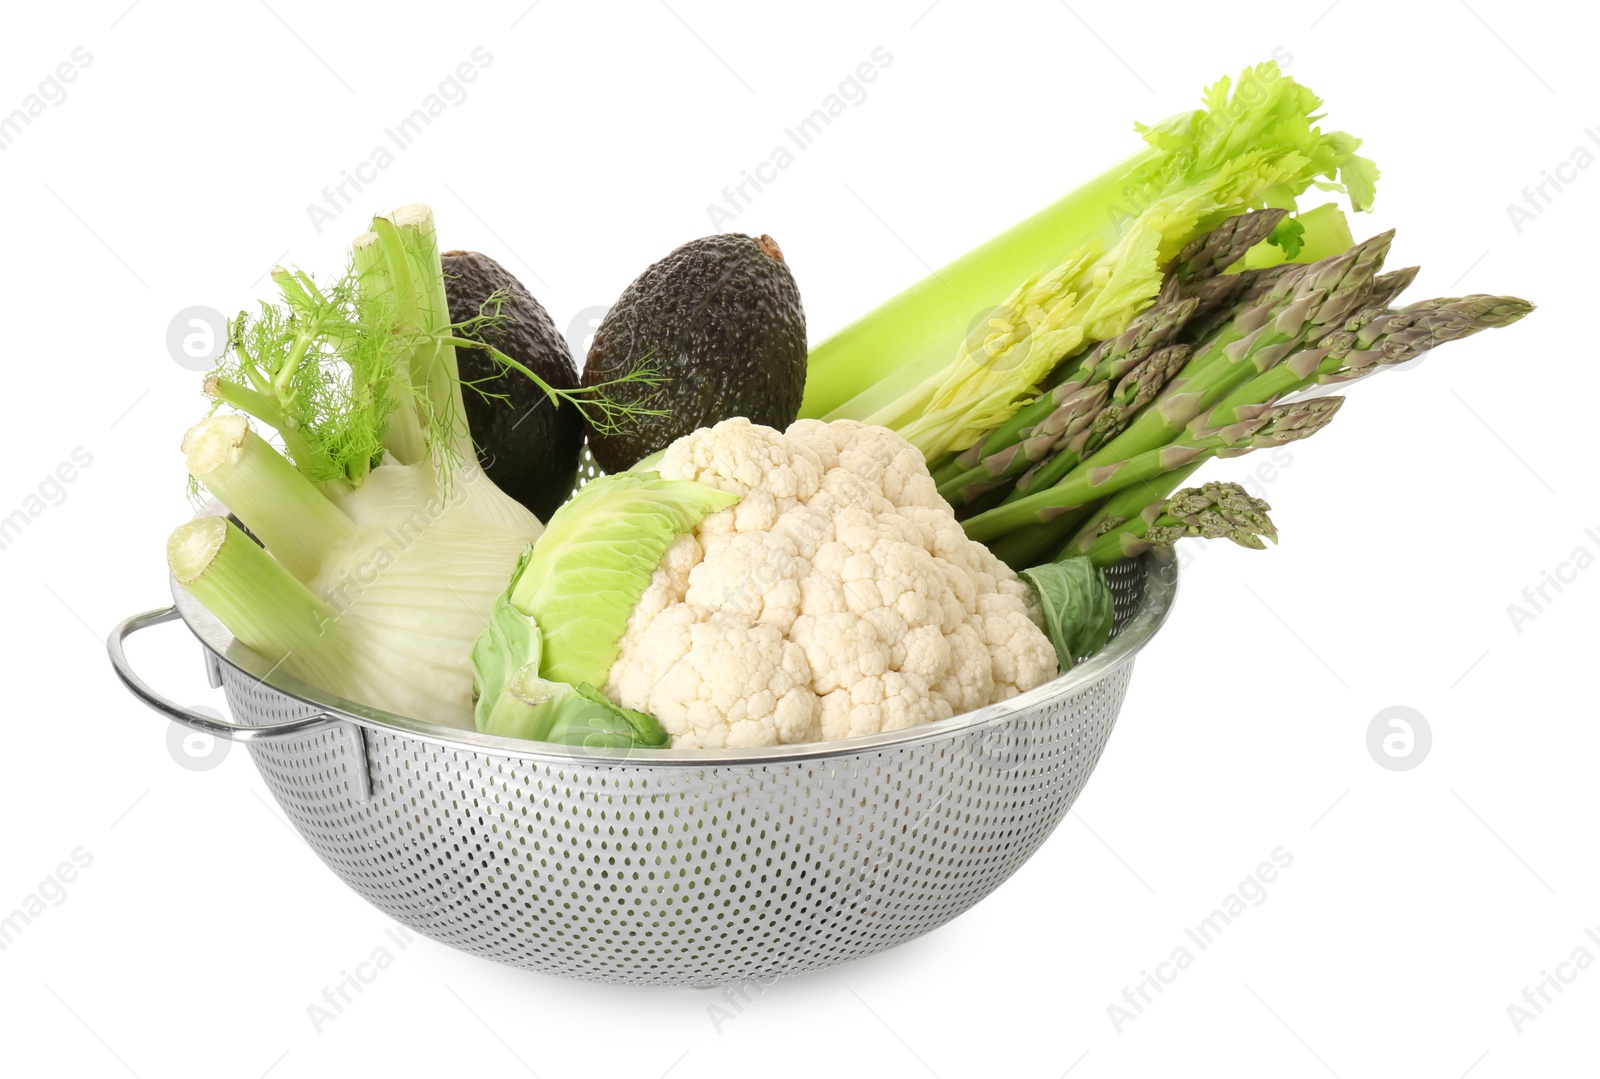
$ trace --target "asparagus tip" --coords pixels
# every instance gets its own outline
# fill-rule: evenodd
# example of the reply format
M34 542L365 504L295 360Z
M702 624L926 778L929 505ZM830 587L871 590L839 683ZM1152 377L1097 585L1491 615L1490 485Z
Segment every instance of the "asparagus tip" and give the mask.
M1381 274L1374 280L1372 293L1368 301L1369 306L1386 307L1394 301L1401 293L1413 283L1420 270L1420 266L1410 266Z

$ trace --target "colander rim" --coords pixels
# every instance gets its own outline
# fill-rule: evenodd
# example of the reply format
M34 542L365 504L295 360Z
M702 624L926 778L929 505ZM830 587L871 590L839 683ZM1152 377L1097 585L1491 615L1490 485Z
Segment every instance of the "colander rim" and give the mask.
M887 733L791 745L734 749L624 749L569 747L484 734L404 716L354 702L298 680L235 639L210 612L169 574L174 606L188 629L215 659L277 693L328 716L372 730L383 731L463 752L559 765L618 764L676 767L686 766L788 764L823 761L891 748L923 745L953 738L987 724L1002 724L1007 717L1050 700L1065 698L1097 682L1137 654L1164 624L1177 593L1178 563L1171 549L1154 549L1138 557L1143 576L1141 597L1123 626L1101 651L1048 682L1000 703L935 722Z

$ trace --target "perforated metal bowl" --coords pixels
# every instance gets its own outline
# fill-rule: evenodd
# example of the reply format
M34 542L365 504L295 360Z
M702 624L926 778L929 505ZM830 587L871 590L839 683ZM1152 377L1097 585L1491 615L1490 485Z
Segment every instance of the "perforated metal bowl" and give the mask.
M236 641L194 600L174 585L175 606L131 617L114 630L108 645L119 677L142 702L192 729L244 742L287 818L339 878L394 920L442 942L489 959L566 977L634 984L713 985L800 974L881 951L940 927L990 893L1035 852L1073 804L1101 755L1128 686L1135 654L1160 626L1173 600L1177 577L1171 556L1151 554L1111 570L1118 631L1106 649L1058 679L1000 705L907 731L811 745L744 751L587 751L485 736L379 712L294 682ZM181 618L201 642L214 685L223 687L237 723L221 722L176 705L146 685L129 667L122 642L137 630Z

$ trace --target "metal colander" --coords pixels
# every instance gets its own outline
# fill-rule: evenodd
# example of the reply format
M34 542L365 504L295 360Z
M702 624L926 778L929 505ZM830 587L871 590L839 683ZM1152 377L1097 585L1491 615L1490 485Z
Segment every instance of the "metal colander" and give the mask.
M809 745L738 751L585 750L485 736L375 711L297 683L237 642L193 599L174 584L175 606L131 617L114 629L108 645L118 676L142 702L190 728L245 743L268 787L303 838L344 882L397 922L466 952L545 973L616 983L705 986L789 976L849 961L903 943L946 923L990 893L1036 851L1074 802L1101 755L1128 686L1135 654L1159 627L1175 595L1176 573L1172 557L1154 552L1108 572L1116 602L1116 634L1103 651L1047 685L977 712L901 732ZM213 686L222 686L237 722L221 722L177 705L150 688L130 668L122 644L130 633L181 617L202 643Z

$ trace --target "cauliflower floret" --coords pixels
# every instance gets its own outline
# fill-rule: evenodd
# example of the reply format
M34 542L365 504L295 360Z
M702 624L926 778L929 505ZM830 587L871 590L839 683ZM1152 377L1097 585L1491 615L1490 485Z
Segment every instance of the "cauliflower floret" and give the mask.
M811 673L802 649L770 624L757 622L742 614L724 611L704 621L696 621L696 610L681 604L653 619L638 639L640 660L620 671L613 665L610 685L622 705L653 714L679 748L755 747L816 740L819 736L817 695L810 689Z
M788 440L782 433L740 417L724 421L711 428L702 428L673 442L665 452L657 469L664 479L694 480L743 497L753 491L764 491L784 505L785 510L797 502L808 501L816 491L824 467L813 452Z
M629 621L606 691L621 704L656 715L678 749L786 744L899 730L979 708L1042 683L1057 674L1054 648L1039 627L1040 613L1030 588L981 544L968 540L950 508L939 496L919 451L890 430L849 421L798 420L785 434L736 418L681 438L667 449L658 468L665 479L692 479L742 496L739 504L711 516L671 546Z
M703 549L700 541L695 534L686 534L678 537L668 548L661 562L653 573L651 581L635 605L619 647L624 650L630 647L633 641L656 617L675 605L681 605L687 592L691 571L702 561Z
M992 659L992 672L995 683L1006 691L999 696L1009 697L1046 681L1057 673L1057 655L1051 642L1039 631L1021 597L993 591L980 597L978 614L967 623L980 632Z
M810 448L829 471L840 470L876 487L881 496L897 507L943 505L921 454L907 441L886 428L845 420L826 423L816 420L800 420L790 427L787 436L793 445Z
M755 621L773 624L786 634L799 613L802 595L800 582L808 575L810 566L801 558L793 541L780 533L738 532L706 538L703 559L690 570L684 603L700 610L743 613Z

